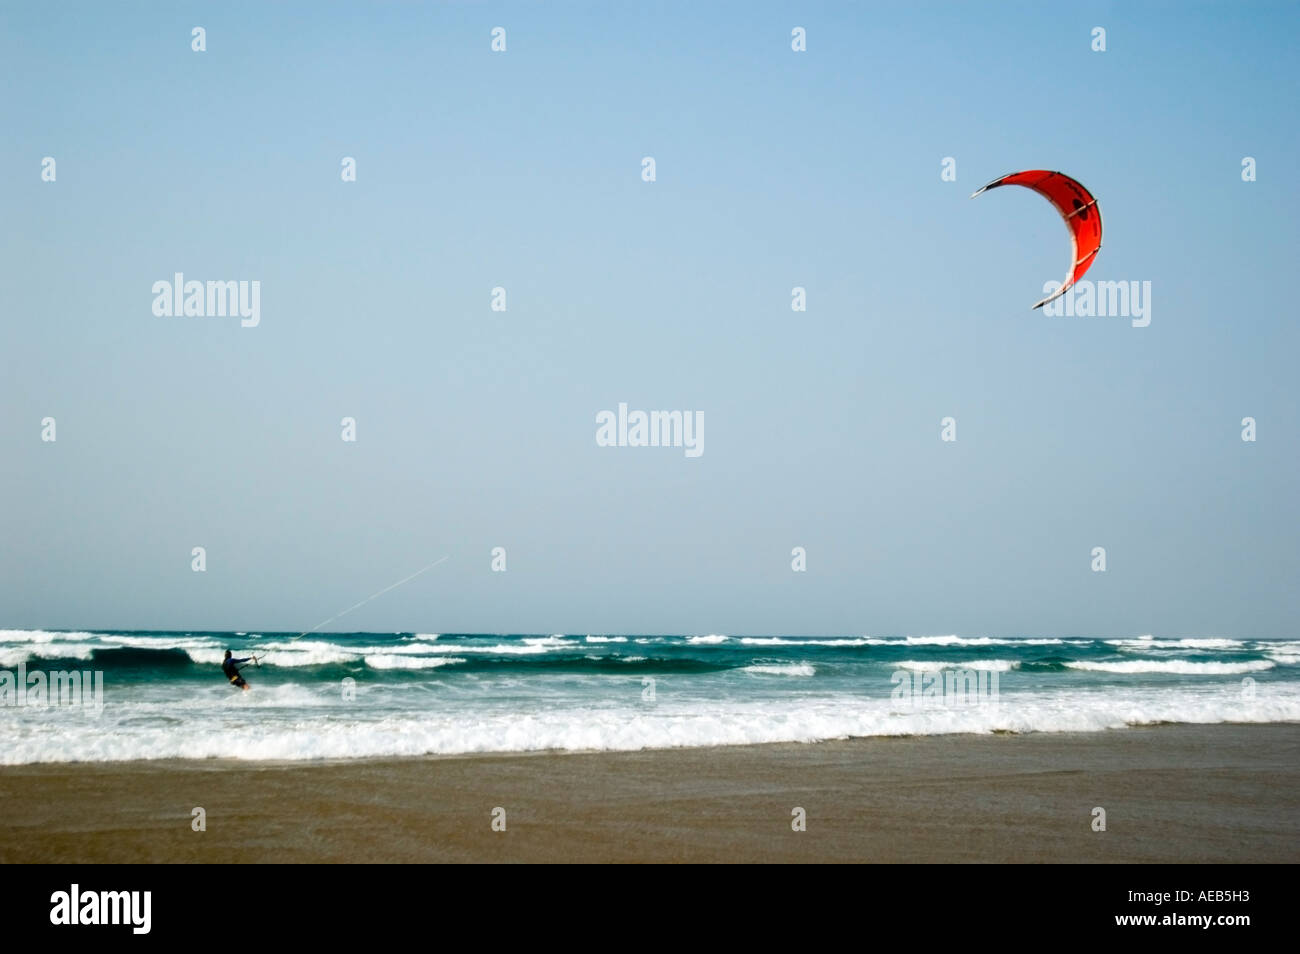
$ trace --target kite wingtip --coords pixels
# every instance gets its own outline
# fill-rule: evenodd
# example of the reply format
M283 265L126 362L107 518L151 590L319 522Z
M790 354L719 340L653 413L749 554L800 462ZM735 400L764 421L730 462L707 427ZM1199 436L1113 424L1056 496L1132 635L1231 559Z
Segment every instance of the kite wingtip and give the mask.
M1008 176L1002 176L987 183L970 195L970 198L974 198L986 191L1001 184Z
M1072 281L1069 285L1064 285L1059 289L1050 295L1039 301L1031 307L1031 311L1036 310L1042 307L1046 304L1055 300L1063 295L1074 285Z

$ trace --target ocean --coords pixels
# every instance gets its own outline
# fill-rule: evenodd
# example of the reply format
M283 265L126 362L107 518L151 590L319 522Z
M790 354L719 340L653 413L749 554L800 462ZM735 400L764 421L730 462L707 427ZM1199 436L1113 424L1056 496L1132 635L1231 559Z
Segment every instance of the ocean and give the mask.
M1167 723L1300 722L1300 640L1205 637L862 636L852 637L614 635L334 634L178 632L0 630L0 764L187 758L297 760L544 750L628 750L955 733L1096 732ZM224 649L262 659L244 670L251 692L230 687L219 667ZM56 698L57 672L82 673L82 697ZM96 671L102 674L102 697L92 702Z

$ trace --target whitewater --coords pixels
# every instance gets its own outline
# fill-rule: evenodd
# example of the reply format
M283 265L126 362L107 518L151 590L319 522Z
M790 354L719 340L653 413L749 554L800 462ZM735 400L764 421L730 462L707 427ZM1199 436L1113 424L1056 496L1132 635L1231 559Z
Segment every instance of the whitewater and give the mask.
M306 760L550 750L588 751L817 741L869 736L1110 731L1169 723L1300 722L1300 640L1204 636L871 635L802 637L785 635L317 633L301 640L285 633L0 630L0 764L158 759ZM17 691L18 673L103 672L102 711L75 705L34 704ZM261 662L243 670L252 691L231 689L218 666L227 647L240 657L256 654Z

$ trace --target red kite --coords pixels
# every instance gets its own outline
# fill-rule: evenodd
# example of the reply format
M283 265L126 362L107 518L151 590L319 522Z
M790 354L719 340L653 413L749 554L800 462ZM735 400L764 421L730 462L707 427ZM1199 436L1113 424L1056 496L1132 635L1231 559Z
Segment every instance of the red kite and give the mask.
M1052 203L1064 219L1071 236L1072 246L1071 264L1061 288L1032 307L1036 309L1062 295L1077 282L1092 264L1102 244L1102 225L1100 211L1097 201L1083 185L1060 172L1044 170L1029 170L1006 175L994 180L972 194L971 199L988 190L1005 185L1018 185L1034 190Z

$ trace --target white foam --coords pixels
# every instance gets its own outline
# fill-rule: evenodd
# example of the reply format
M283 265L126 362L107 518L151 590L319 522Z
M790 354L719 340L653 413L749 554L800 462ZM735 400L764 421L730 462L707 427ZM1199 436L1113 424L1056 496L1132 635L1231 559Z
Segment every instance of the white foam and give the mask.
M901 641L890 641L890 644L917 646L923 645L952 646L1030 645L1036 646L1047 645L1060 645L1064 641L1058 638L1005 638L983 637L962 637L954 635L946 636L925 636L907 637Z
M0 642L35 643L49 643L55 641L75 641L96 640L101 638L101 634L91 632L71 631L19 630L8 629L0 631Z
M286 716L302 726L302 715L308 714L315 718L321 716L321 710L330 710L344 704L338 683L318 683L311 687L293 682L275 685L259 679L256 688L247 693L234 691L225 686L212 689L224 710L248 708L286 710ZM266 718L260 715L254 719Z
M769 646L778 645L807 646L849 647L857 647L869 645L879 645L881 641L864 638L854 638L850 637L822 639L810 638L780 637L742 637L739 642L748 645L765 645Z
M1009 671L1020 668L1020 661L991 659L993 660L977 660L964 662L922 661L909 660L888 664L897 668L923 672L936 672L948 670L960 670Z
M1236 662L1198 662L1183 660L1134 660L1119 662L1073 661L1064 663L1066 667L1078 670L1117 673L1162 673L1224 675L1263 671L1274 668L1277 663L1267 660Z
M791 664L755 664L743 667L740 671L757 674L811 677L815 675L815 668L812 664L804 663L795 663Z
M576 647L575 642L554 637L544 637L522 642L487 645L440 643L426 643L415 646L409 645L344 647L332 642L316 640L270 643L260 646L257 651L264 665L280 667L297 667L357 663L367 654L426 656L476 654L499 655L534 655ZM219 663L223 655L223 649L186 649L191 659L200 664Z
M162 651L176 649L200 649L220 647L224 649L223 645L212 639L203 637L147 636L105 635L98 638L103 645L101 648L115 648L120 647L149 649Z
M711 635L693 636L687 638L687 643L698 645L712 645L721 644L727 642L729 637L724 635L710 634Z
M45 642L26 645L8 646L0 646L0 667L7 668L16 666L22 663L38 664L42 660L76 659L81 661L90 660L93 650L107 648L97 645L57 642Z
M454 647L448 645L438 646L432 646L425 644L398 644L385 646L359 646L348 650L360 654L378 654L419 656L454 651Z
M587 635L585 638L588 643L627 643L627 637L619 636L609 636Z
M1249 698L1236 686L1156 689L1149 687L1123 692L1002 692L998 704L911 708L885 695L792 697L782 701L709 697L678 705L666 696L654 707L534 700L499 709L472 695L471 705L425 706L394 714L390 706L366 707L367 689L351 702L342 701L335 685L315 693L298 686L258 687L248 694L221 689L190 691L183 702L168 706L111 701L98 720L70 710L10 710L0 764L217 757L250 760L296 760L545 750L616 750L816 741L851 737L1009 732L1085 732L1161 723L1300 722L1300 686L1263 682Z
M436 650L442 652L512 655L523 655L542 654L553 651L574 648L575 644L566 642L562 644L552 643L500 644L489 646L478 646L463 644L439 646Z
M430 657L417 657L408 655L372 654L364 657L365 664L371 668L380 669L422 669L433 668L466 662L465 658L459 658L446 656Z
M862 637L809 638L799 637L741 637L740 642L750 645L823 646L839 648L849 648L867 646L1027 646L1060 645L1064 641L1056 638L1018 638L964 637L949 635L945 636L915 636L898 638Z
M563 634L555 634L545 637L526 637L521 640L524 644L532 646L571 646L575 643Z
M284 668L315 666L340 663L355 663L360 661L362 653L343 650L335 644L317 640L306 640L297 642L268 643L257 648L257 654L262 665ZM186 649L187 653L196 664L220 664L224 656L224 648Z
M1246 644L1241 640L1222 638L1202 638L1156 639L1150 636L1145 636L1137 639L1116 639L1104 640L1109 644L1126 649L1136 649L1144 651L1152 648L1167 649L1243 649Z
M7 668L14 667L28 660L31 655L30 651L24 647L15 648L7 647L0 647L0 668Z

